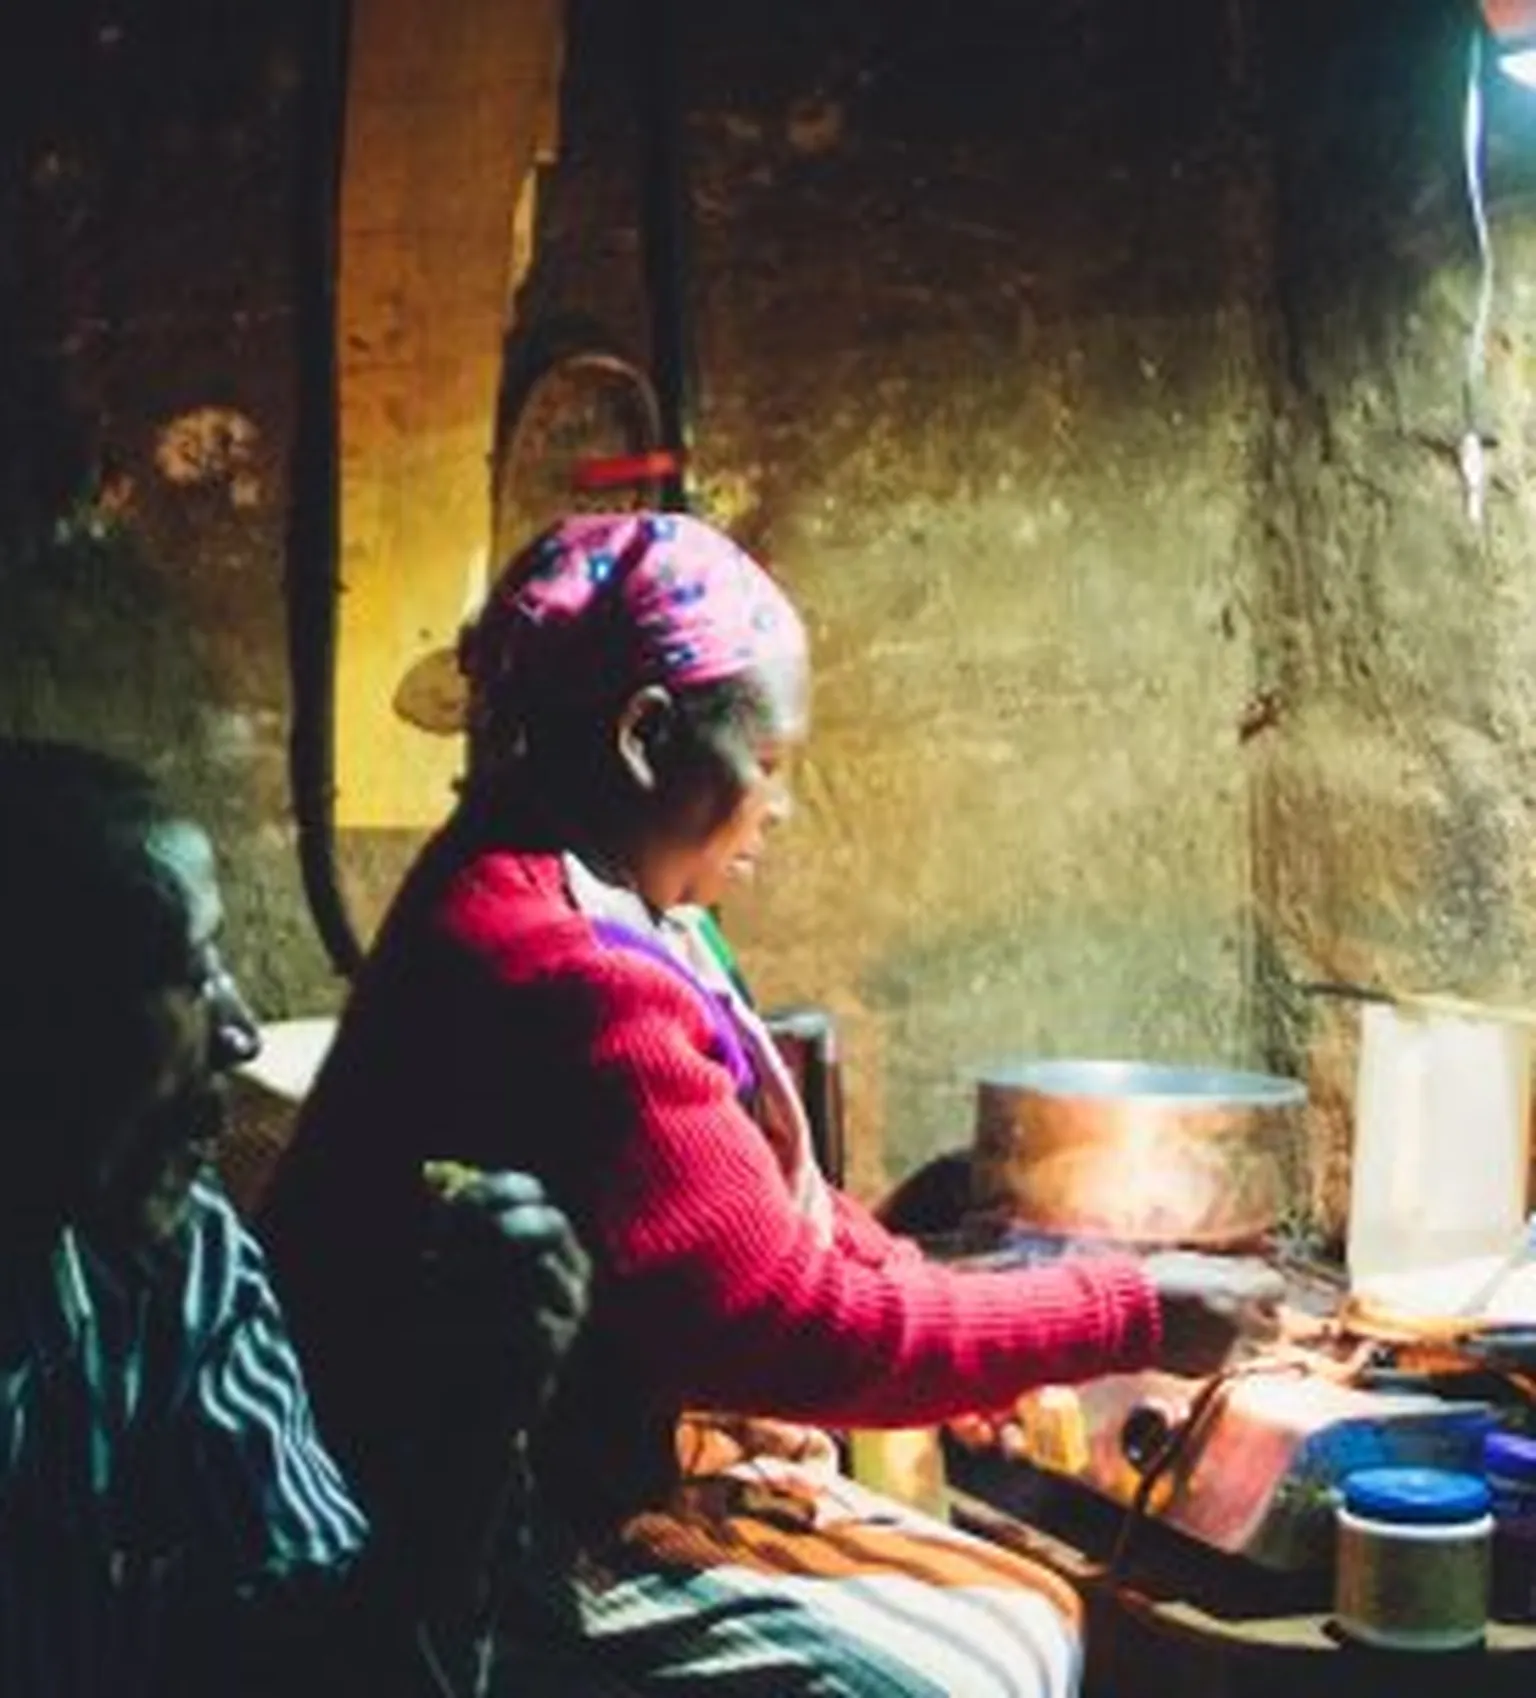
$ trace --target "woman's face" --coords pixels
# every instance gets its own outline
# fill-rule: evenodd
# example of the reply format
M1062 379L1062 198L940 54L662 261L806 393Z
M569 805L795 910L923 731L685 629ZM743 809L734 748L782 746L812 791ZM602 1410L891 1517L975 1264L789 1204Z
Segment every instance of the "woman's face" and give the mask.
M690 731L689 747L677 751L673 766L662 755L654 758L654 784L646 829L639 834L630 856L630 870L639 893L653 909L663 910L683 904L710 906L719 902L733 883L753 878L770 830L792 811L787 766L808 732L808 674L802 661L755 677L741 710L718 722Z

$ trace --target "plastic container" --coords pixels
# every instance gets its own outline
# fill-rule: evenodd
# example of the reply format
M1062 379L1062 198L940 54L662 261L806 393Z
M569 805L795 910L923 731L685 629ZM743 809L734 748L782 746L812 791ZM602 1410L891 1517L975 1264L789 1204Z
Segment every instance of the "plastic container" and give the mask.
M1388 1004L1368 1004L1362 1014L1347 1255L1352 1290L1366 1299L1406 1313L1453 1314L1475 1298L1522 1238L1525 1223L1530 1133L1530 1027L1520 1022Z
M1507 1622L1536 1622L1536 1438L1496 1431L1485 1438L1483 1460L1494 1523L1492 1603L1496 1617Z
M1488 1614L1493 1523L1488 1485L1475 1475L1420 1468L1385 1468L1354 1473L1343 1482L1343 1503L1338 1512L1338 1562L1335 1591L1335 1619L1342 1634L1373 1647L1412 1652L1447 1652L1477 1645L1485 1636Z

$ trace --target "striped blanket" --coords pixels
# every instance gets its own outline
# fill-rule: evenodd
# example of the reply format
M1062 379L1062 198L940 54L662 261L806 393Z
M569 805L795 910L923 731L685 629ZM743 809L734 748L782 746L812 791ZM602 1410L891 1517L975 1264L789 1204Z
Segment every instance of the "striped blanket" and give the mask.
M694 1417L682 1425L685 1480L665 1508L638 1515L602 1548L580 1550L556 1528L536 1528L518 1575L519 1645L504 1657L495 1686L510 1695L731 1693L776 1698L1065 1698L1078 1690L1081 1608L1070 1586L1035 1565L839 1477L830 1443L821 1435L775 1423L719 1423Z

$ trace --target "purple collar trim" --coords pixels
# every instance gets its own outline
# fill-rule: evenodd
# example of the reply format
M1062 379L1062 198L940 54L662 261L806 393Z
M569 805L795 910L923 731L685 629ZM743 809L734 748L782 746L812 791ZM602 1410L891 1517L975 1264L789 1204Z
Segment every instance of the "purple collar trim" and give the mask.
M606 943L646 955L688 983L700 997L710 1014L712 1031L711 1052L730 1072L738 1095L744 1097L757 1088L756 1072L738 1032L726 997L710 988L703 980L656 939L636 929L608 919L597 918L590 921L597 936Z

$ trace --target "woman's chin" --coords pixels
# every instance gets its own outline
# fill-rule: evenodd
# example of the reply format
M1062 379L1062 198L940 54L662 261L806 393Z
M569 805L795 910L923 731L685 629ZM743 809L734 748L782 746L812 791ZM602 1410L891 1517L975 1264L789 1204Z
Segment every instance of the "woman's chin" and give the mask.
M731 884L749 884L756 881L758 866L755 857L737 857L730 862L726 870L726 883Z

